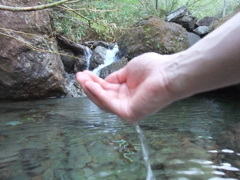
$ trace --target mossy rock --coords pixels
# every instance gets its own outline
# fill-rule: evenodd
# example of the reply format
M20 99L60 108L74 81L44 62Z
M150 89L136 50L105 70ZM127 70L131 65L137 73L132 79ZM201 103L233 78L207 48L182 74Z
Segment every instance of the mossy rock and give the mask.
M119 48L123 56L128 57L126 58L131 59L134 57L146 52L155 52L163 54L171 54L182 51L188 48L189 46L187 31L182 27L178 24L166 22L162 19L158 18L152 18L140 21L131 28L124 34L118 39Z

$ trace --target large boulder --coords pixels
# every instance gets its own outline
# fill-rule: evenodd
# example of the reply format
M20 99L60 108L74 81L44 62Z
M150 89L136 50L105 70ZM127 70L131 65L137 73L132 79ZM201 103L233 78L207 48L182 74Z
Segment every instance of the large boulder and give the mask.
M51 22L48 10L35 11L29 12L15 12L5 11L1 10L0 13L1 34L0 35L1 42L0 49L0 99L28 99L55 96L61 96L66 94L66 90L64 84L64 74L65 72L59 55L52 52L58 52L56 41L49 36L52 32ZM33 0L18 1L14 0L0 0L0 4L11 6L32 6L37 5L40 3L46 3L45 1Z
M179 25L174 23L166 22L162 19L158 18L151 18L146 20L143 20L130 29L118 39L118 43L120 52L121 52L121 56L128 57L126 58L131 59L134 57L146 52L155 52L163 54L170 54L182 51L189 47L188 36L186 29Z

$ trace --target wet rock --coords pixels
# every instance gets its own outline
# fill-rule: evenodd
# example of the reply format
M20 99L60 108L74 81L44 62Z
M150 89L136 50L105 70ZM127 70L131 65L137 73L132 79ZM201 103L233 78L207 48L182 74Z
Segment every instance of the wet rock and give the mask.
M209 28L206 26L199 26L199 27L193 30L193 32L200 36L201 37L202 37L209 33Z
M200 40L202 38L198 35L190 32L188 32L188 40L191 47L193 45Z
M90 64L90 65L89 69L92 70L99 66L100 65L104 63L104 59L106 55L107 50L108 49L102 46L97 46L93 51L93 53L91 57Z
M123 58L114 62L108 66L107 66L102 69L101 70L99 76L104 79L105 78L110 74L113 72L114 72L124 67L128 62L129 61L125 58Z
M76 72L85 70L87 65L85 64L87 64L87 60L86 59L83 55L78 57L74 55L71 51L67 50L64 50L60 51L60 52L65 55L61 55L61 59L63 63L64 67L64 70L68 73L76 73Z
M75 74L66 74L66 87L68 94L67 96L72 97L81 97L86 96L83 90L80 86L75 77Z
M63 54L65 55L61 55L61 59L63 63L64 67L64 70L69 73L72 73L74 68L74 66L76 59L75 60L74 55L71 51L67 50L63 50L59 52L62 54Z
M113 44L107 42L101 41L87 41L82 44L86 46L87 46L92 49L94 49L98 46L101 46L105 48L110 49L113 47Z
M64 69L59 55L51 52L58 52L57 45L55 39L49 37L52 32L51 21L49 15L48 10L42 10L44 11L21 12L0 11L0 21L1 27L7 29L1 29L1 33L0 38L1 38L0 57L0 99L23 99L38 98L54 96L61 96L66 94L66 90L64 86ZM0 0L0 4L12 6L29 6L36 5L40 2L35 0L31 1L20 1L10 0L8 1ZM46 1L42 1L43 4ZM18 31L22 32L24 33L19 33ZM10 31L15 30L17 31Z
M73 69L74 73L78 73L77 72L85 70L87 67L87 62L86 58L80 57L79 59L75 59L75 61Z
M119 48L121 55L129 59L131 59L134 57L146 52L155 52L163 54L170 54L174 53L179 52L188 48L189 46L188 37L186 29L177 24L173 23L166 22L162 19L158 18L152 18L143 20L138 23L119 38L117 42L118 42Z
M85 70L87 67L87 58L89 52L91 55L91 50L86 46L79 44L76 43L70 40L63 36L58 34L56 37L57 39L59 51L61 52L61 59L63 63L65 71L68 73L76 73L76 72Z

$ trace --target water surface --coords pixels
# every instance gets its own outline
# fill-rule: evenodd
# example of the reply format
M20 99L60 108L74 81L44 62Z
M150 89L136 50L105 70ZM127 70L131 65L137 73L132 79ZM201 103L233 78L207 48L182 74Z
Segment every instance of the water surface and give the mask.
M138 135L134 127L126 123L116 116L102 111L87 98L65 98L61 99L54 99L34 101L14 102L0 102L0 180L97 180L101 179L108 180L146 180L147 171L142 154L142 150ZM139 124L146 138L151 166L156 179L184 180L191 179L195 180L218 179L240 179L240 115L239 111L240 105L240 98L235 95L209 94L190 98L174 103L161 111L143 120Z

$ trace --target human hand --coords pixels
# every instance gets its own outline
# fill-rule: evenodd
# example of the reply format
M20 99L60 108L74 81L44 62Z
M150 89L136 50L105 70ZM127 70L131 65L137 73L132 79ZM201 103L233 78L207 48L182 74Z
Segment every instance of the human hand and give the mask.
M123 68L111 74L104 80L100 78L96 75L90 71L78 72L76 77L81 86L89 98L102 109L108 112L111 112L117 115L131 123L141 119L148 115L152 114L173 101L173 100L169 94L168 85L168 80L167 75L165 70L166 58L164 58L168 55L162 55L155 53L146 53L134 58Z

